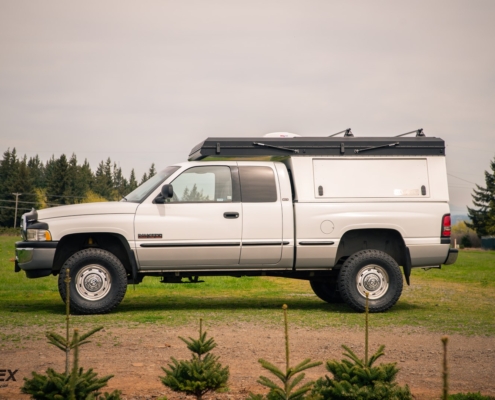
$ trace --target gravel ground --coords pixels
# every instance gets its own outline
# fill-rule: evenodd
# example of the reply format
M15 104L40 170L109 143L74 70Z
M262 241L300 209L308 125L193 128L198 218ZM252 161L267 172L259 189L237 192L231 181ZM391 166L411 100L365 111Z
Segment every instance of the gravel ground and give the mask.
M197 326L173 328L152 324L126 328L121 327L109 328L96 334L92 342L81 348L80 364L85 368L92 367L101 375L115 374L106 390L121 389L124 399L153 399L164 395L171 399L186 398L181 394L172 392L163 386L158 377L163 374L160 366L166 366L172 356L179 359L189 358L189 352L178 336L197 337ZM263 393L267 390L255 382L261 374L268 375L259 365L258 359L263 358L283 368L284 362L283 326L277 330L246 323L235 323L221 325L209 324L208 330L209 336L213 336L218 346L213 352L221 357L220 361L230 368L229 392L208 395L206 399L245 399L249 392ZM397 382L408 385L416 399L433 399L441 397L441 377L442 351L441 335L414 328L383 329L372 329L370 336L370 351L374 352L380 344L386 344L385 356L381 358L381 362L397 362L400 369ZM449 342L450 393L479 391L487 395L495 395L495 337L469 337L458 335L450 335ZM16 381L0 382L0 399L24 399L29 397L19 393L24 377L30 376L30 371L44 372L49 366L60 372L64 367L64 357L62 352L40 340L16 342L17 347L11 342L0 348L0 369L19 369L15 375ZM291 365L297 363L308 357L315 361L343 358L341 344L346 344L361 356L364 352L364 335L361 330L335 329L318 330L301 328L290 328ZM327 373L323 365L307 371L308 378L315 379ZM33 334L42 337L43 331L38 328L32 328ZM12 329L2 329L3 334L19 333Z

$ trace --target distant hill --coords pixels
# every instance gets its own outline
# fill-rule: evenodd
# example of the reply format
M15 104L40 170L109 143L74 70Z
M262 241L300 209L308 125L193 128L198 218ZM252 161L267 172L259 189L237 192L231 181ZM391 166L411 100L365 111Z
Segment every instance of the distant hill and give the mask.
M458 205L450 204L451 221L452 225L460 221L468 221L470 220L467 212L467 208L464 204L463 206Z
M470 221L469 216L466 214L451 214L451 224L453 225L460 221Z

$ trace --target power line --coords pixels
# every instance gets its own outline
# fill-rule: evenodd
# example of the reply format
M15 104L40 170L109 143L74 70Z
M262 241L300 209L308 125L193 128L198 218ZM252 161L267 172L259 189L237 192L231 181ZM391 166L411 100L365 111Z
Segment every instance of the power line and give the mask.
M472 184L477 185L476 183L472 182L467 180L451 174L449 173L446 174L448 175L461 180Z
M0 206L0 209L11 209L15 210L16 208L14 207ZM20 208L19 210L24 211L30 211L30 209L26 209L28 208L24 209Z
M24 201L20 201L17 203L30 204L39 204L42 202L34 202ZM0 199L0 202L16 202L16 200L8 200ZM61 204L49 203L45 203L43 204L54 206L59 206L63 204Z
M77 196L63 195L59 195L43 194L44 197L55 197L74 198L85 198L85 196ZM20 193L20 195L25 195L34 196L37 194L35 193ZM1 194L0 196L8 196L11 194Z

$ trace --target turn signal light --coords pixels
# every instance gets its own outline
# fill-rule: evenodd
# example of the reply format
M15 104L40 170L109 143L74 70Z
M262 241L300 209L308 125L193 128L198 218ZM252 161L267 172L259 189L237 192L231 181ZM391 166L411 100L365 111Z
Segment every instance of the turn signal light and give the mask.
M26 236L26 240L29 241L51 241L52 239L50 232L48 230L38 229L27 229Z

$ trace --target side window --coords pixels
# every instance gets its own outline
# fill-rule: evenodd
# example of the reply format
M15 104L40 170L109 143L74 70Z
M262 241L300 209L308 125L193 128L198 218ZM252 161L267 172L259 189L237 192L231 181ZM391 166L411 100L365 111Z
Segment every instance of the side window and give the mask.
M169 199L169 202L232 202L232 181L230 168L226 166L204 166L191 168L185 171L175 179L172 183L174 194L173 198Z
M276 183L274 173L270 167L258 166L240 166L239 169L241 192L241 196L242 202L277 202L277 194Z

